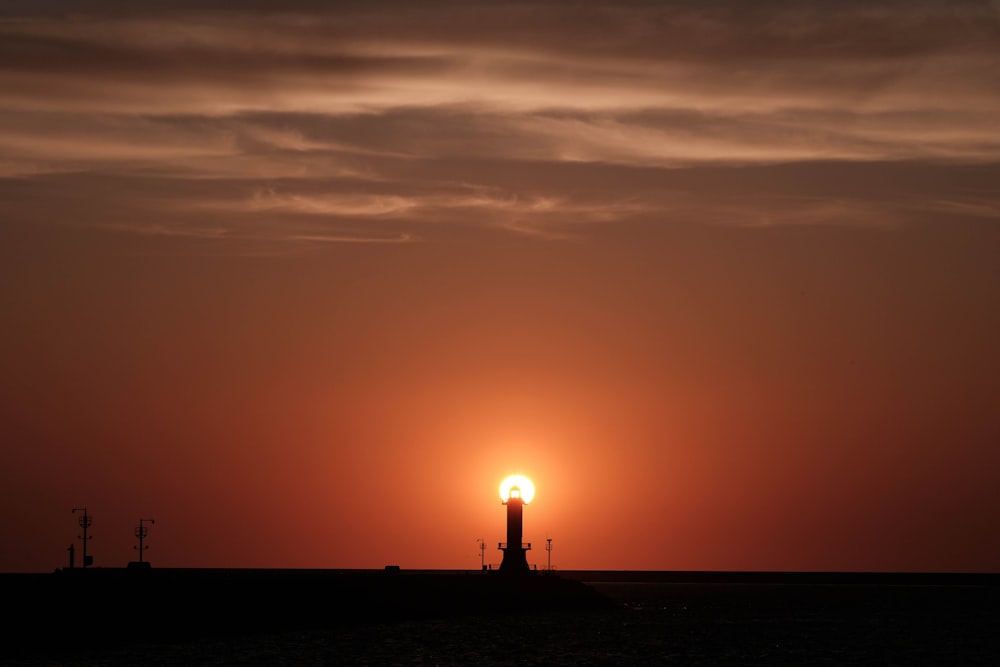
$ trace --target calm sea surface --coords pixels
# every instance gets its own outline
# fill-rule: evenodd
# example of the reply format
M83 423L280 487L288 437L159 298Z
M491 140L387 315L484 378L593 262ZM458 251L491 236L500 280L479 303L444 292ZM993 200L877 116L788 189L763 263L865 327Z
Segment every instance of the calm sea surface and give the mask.
M619 606L605 611L555 612L351 625L311 631L140 645L60 657L9 663L13 665L405 665L666 665L815 665L1000 665L1000 597L997 586L712 584L597 582L590 584L614 599Z

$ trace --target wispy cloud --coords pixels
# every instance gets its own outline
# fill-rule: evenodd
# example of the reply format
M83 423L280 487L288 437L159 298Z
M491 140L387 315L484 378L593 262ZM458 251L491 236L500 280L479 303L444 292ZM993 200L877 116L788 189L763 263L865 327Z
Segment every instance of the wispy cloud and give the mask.
M119 15L91 2L90 13L23 11L0 19L0 175L9 178L76 171L161 178L157 190L168 193L172 183L201 179L243 181L244 199L221 197L232 215L278 213L408 219L415 224L451 220L456 210L475 211L488 224L523 230L548 225L558 212L567 221L614 220L667 205L621 177L598 201L565 182L543 188L505 185L505 170L559 170L580 164L668 170L714 165L748 166L814 162L885 162L1000 163L1000 17L991 2L862 4L712 3L584 5L457 4L430 9L406 3L340 6L332 10L306 3L284 12L185 10L183 5L155 5ZM449 184L463 180L501 196L478 198ZM831 196L820 208L834 211L851 199ZM312 182L335 182L335 193L316 194ZM939 194L970 212L982 205ZM203 206L175 190L177 206ZM838 216L801 214L799 220ZM380 182L377 192L357 184ZM466 168L442 169L464 159Z

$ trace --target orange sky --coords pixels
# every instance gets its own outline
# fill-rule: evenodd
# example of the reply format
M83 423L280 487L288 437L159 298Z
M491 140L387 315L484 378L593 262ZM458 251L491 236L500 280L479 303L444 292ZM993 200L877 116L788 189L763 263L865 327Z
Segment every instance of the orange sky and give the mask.
M148 559L164 567L478 568L478 538L495 547L506 535L498 481L516 471L533 478L538 491L524 516L530 563L545 566L545 537L553 538L552 564L561 569L1000 571L1000 207L1000 9L995 2L732 3L340 3L265 4L68 2L33 0L0 8L0 291L0 571L49 571L63 565L79 531L71 508L86 506L94 517L90 549L97 565L121 566L133 559L137 519L151 518Z

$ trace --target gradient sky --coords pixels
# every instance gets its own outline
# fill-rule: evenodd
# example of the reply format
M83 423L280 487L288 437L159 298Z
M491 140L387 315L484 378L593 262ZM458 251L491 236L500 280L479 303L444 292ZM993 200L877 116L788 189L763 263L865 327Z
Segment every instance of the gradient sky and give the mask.
M538 492L524 513L530 563L545 566L545 537L553 538L552 564L561 569L1000 571L1000 2L453 2L233 3L4 1L0 18L0 571L48 571L65 565L79 531L72 507L89 507L95 565L121 566L133 559L137 519L151 517L149 561L171 567L478 568L483 538L488 562L499 563L506 518L495 487L510 472L531 476Z

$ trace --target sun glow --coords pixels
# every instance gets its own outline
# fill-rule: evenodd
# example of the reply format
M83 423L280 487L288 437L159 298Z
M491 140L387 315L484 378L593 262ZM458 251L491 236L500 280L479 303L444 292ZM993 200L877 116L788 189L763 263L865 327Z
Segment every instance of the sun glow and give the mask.
M530 479L522 475L513 475L504 479L499 486L499 491L502 502L506 502L512 497L520 497L525 504L531 503L535 492L534 486Z

